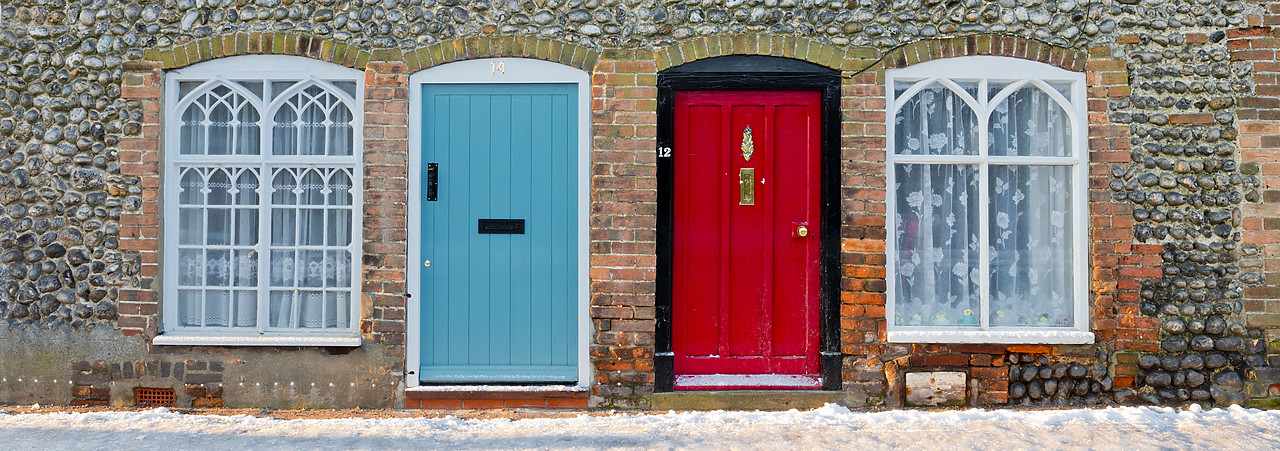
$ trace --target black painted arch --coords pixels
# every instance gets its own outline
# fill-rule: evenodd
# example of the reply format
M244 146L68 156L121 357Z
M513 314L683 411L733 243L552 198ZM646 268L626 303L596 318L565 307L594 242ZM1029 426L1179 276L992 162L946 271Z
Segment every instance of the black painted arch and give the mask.
M734 55L702 59L658 72L657 142L659 157L657 163L658 192L657 235L655 392L674 391L674 358L671 327L674 176L671 158L662 158L660 149L672 149L674 142L674 93L685 90L794 90L821 92L821 145L820 204L819 283L820 311L819 353L824 390L840 390L842 377L839 324L840 150L840 99L841 77L837 70L799 60L761 55Z

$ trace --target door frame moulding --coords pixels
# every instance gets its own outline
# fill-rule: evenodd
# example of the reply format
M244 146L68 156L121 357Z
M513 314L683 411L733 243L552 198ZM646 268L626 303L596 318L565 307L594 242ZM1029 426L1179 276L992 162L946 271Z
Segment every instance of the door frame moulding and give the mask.
M655 370L655 392L675 391L675 379L672 319L674 200L674 175L673 160L665 150L674 148L674 120L675 92L689 90L736 90L819 91L821 96L820 197L820 225L818 290L819 302L819 336L818 353L823 390L842 390L842 358L839 329L840 159L840 112L841 76L839 71L799 60L759 55L732 55L699 60L661 71L658 75L657 138L657 242Z
M578 96L576 108L578 119L577 180L577 235L575 240L578 263L574 285L576 300L578 386L587 387L593 379L588 353L590 324L589 311L589 263L590 141L590 75L586 72L566 65L533 59L513 58L486 58L447 63L414 73L409 77L408 190L407 204L408 252L406 296L405 387L419 387L418 369L421 365L421 277L420 272L422 228L421 221L424 178L422 148L422 86L426 84L520 84L543 83L576 84Z

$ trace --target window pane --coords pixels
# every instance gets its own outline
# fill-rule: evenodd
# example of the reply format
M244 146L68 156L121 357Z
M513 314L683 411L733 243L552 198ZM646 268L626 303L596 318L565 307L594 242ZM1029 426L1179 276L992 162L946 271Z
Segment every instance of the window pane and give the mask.
M895 167L896 184L895 245L897 288L895 299L896 325L978 325L980 312L979 285L979 238L980 224L978 216L979 188L978 167L974 165L932 165L900 164Z
M330 191L328 201L330 205L352 205L353 201L352 188L353 183L349 174L347 171L339 170L333 172L328 185Z
M895 153L917 155L976 155L978 151L978 127L977 116L964 100L953 91L942 85L935 83L922 90L906 101L896 115L894 127Z
M293 327L292 315L294 291L271 291L270 295L269 318L269 323L270 327L282 328Z
M209 286L215 286L224 287L230 285L230 256L229 251L223 250L208 250L206 253L206 274L205 284Z
M259 202L258 191L259 185L257 169L244 169L238 175L234 191L237 205L257 206Z
M350 316L350 293L346 292L328 292L326 295L326 305L325 309L326 315L325 323L326 327L335 328L345 328L349 326Z
M258 210L242 209L237 209L235 221L236 226L235 235L235 244L242 246L257 246L259 231L258 214Z
M351 242L351 210L343 209L328 210L328 229L327 244L330 246L348 246Z
M204 254L202 250L198 249L179 249L177 271L178 283L183 286L200 287L204 285L203 280L204 272Z
M990 198L990 291L991 325L996 326L1054 326L1069 327L1074 325L1071 218L1070 178L1071 168L1067 166L1010 166L992 165L989 170Z
M206 292L205 307L205 326L211 326L225 327L229 325L230 292L221 290L211 290Z
M315 246L320 246L324 244L324 210L318 209L301 209L299 212L299 219L301 226L300 235L298 241L300 245Z
M205 122L206 116L203 110L198 106L193 104L183 113L181 121L179 137L179 150L181 154L200 154L204 151L206 140L206 129Z
M231 210L225 209L207 209L208 218L207 227L207 244L214 245L227 245L231 243L231 229L232 219Z
M258 268L257 261L257 252L253 250L236 250L234 263L233 265L235 286L244 287L250 287L257 286L258 282L257 273Z
M1071 92L1071 87L1072 83L1064 81L1049 81L1045 83L1047 83L1054 89L1060 93L1063 97L1071 101L1072 97Z
M356 93L356 83L351 81L330 81L334 86L338 88L349 96L355 99Z
M1013 83L1009 81L1002 81L988 80L988 99L994 98L997 94L1005 88L1011 85Z
M203 294L201 290L178 290L178 311L179 323L183 326L193 326L198 327L203 324L202 317L202 306Z
M199 168L183 168L181 171L179 202L182 205L205 205L205 183Z
M951 80L954 82L971 97L974 99L978 99L978 89L979 85L978 81L973 81Z
M1026 85L1011 94L997 105L991 114L989 138L990 154L1001 156L1069 156L1071 152L1071 122L1066 113L1056 101L1040 88L1034 85Z
M235 317L234 326L239 327L252 327L256 326L257 312L257 291L235 291Z
M237 83L246 89L252 92L259 98L261 98L263 93L263 83L259 81L237 81Z
M272 238L271 243L275 246L291 246L295 244L296 226L296 221L297 211L294 209L273 208L272 211Z
M324 296L323 292L304 291L298 293L299 309L299 322L298 327L305 328L321 328L324 324L323 318Z
M203 210L198 208L179 208L179 244L183 245L200 244L204 244L203 231L204 221Z
M331 287L349 288L351 285L352 273L350 251L329 251L326 263L326 286Z
M270 285L276 287L293 287L295 278L294 259L294 251L288 250L271 250L270 273Z
M324 270L325 266L324 257L324 251L306 250L298 252L299 277L300 286L309 287L324 287Z

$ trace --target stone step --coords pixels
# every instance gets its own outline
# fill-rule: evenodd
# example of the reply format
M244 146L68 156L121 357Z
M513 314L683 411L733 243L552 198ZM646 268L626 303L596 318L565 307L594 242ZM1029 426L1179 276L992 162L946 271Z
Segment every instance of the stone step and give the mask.
M507 387L497 386L424 386L405 389L405 409L476 409L521 408L584 409L588 406L589 391L577 387L537 386L522 387L518 386Z
M832 391L792 390L754 390L752 391L684 391L656 393L652 396L652 410L771 410L775 411L795 409L813 409L821 407L827 403L840 403L845 393Z

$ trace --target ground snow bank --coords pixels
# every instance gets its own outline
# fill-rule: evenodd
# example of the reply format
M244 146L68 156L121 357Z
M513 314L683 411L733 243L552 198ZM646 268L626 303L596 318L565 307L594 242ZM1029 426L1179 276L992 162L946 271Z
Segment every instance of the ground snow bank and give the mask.
M247 416L185 415L161 409L139 412L109 412L0 415L0 441L8 449L96 449L145 448L185 449L236 448L259 449L404 449L617 448L916 448L1076 448L1136 450L1181 448L1264 449L1280 447L1280 413L1233 407L1225 409L1124 407L1090 410L1056 410L1038 411L986 410L857 412L832 404L810 411L766 412L690 412L653 415L621 413L609 416L581 416L570 418L464 420L453 417L437 418L285 420Z

